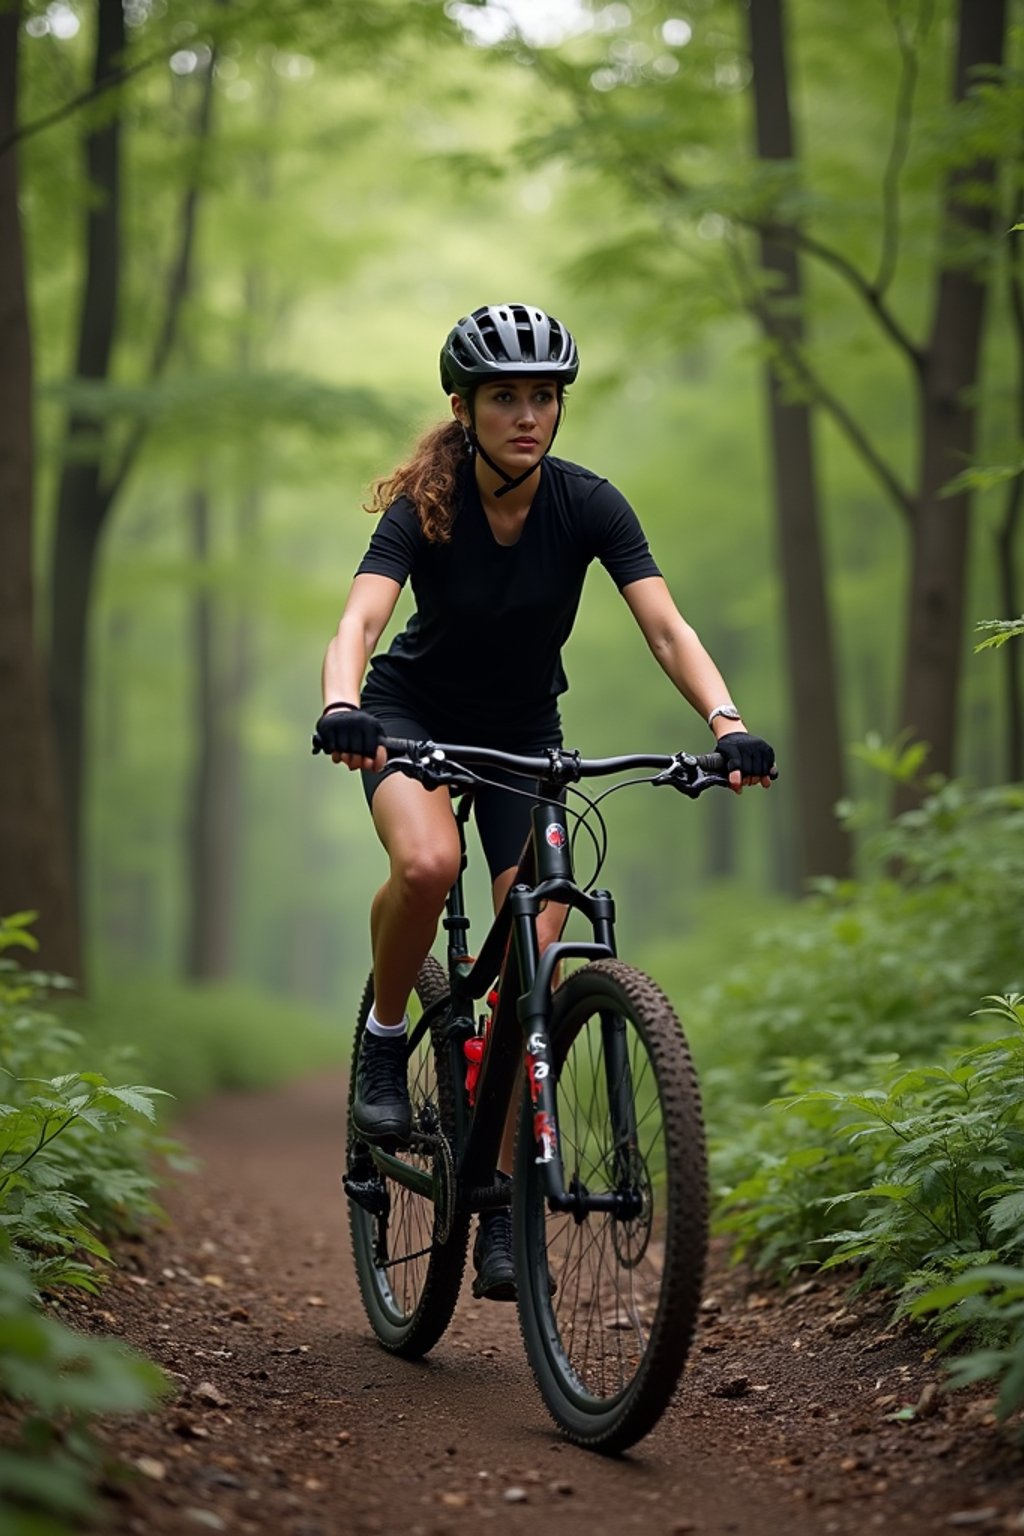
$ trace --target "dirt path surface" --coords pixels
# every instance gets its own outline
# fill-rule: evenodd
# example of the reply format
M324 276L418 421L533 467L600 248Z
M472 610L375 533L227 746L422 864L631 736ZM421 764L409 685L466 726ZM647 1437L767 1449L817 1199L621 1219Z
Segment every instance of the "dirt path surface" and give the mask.
M341 1189L343 1084L323 1078L270 1095L221 1098L206 1105L181 1131L203 1166L169 1193L169 1228L120 1253L121 1268L98 1302L65 1303L68 1320L124 1336L174 1374L179 1397L159 1413L110 1426L106 1441L130 1466L130 1477L109 1487L96 1532L192 1536L204 1530L284 1536L467 1536L489 1522L513 1533L545 1528L569 1536L633 1529L670 1536L686 1533L932 1533L945 1530L1024 1531L1024 1459L982 1398L947 1399L936 1390L938 1371L919 1335L886 1329L886 1316L845 1302L843 1289L813 1281L787 1294L752 1285L748 1276L714 1262L699 1336L678 1397L658 1429L625 1458L607 1461L560 1440L532 1383L513 1307L474 1302L467 1287L451 1328L427 1362L415 1365L390 1358L371 1338L358 1300ZM913 1422L896 1421L893 1413L917 1405Z

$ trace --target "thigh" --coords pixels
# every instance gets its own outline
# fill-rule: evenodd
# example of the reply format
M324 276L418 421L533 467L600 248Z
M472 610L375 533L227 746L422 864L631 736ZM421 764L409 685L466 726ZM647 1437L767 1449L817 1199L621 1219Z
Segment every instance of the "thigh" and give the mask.
M373 791L370 806L375 829L393 864L411 864L422 860L427 853L451 862L457 870L461 849L450 795L445 788L430 789L399 772L381 776Z

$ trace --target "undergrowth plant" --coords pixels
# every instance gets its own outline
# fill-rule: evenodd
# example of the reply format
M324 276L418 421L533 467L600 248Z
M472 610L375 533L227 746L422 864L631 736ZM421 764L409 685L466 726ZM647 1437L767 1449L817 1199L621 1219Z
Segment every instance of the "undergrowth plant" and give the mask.
M707 1094L719 1226L731 1236L736 1255L782 1277L803 1266L854 1266L861 1286L886 1287L903 1313L928 1321L948 1348L961 1351L952 1371L955 1382L990 1376L1000 1382L1000 1411L1024 1405L1024 948L1021 944L1019 892L1024 888L1024 785L978 790L956 783L936 783L920 807L902 816L873 839L861 879L827 884L729 970L728 981L703 996L697 1014L715 1021L715 1032L694 1041Z
M718 1152L717 1165L722 1180L720 1225L756 1265L785 1273L806 1264L857 1266L860 1287L885 1286L895 1295L898 1312L931 1319L948 1345L962 1340L979 1346L955 1365L956 1381L992 1375L1002 1382L1001 1411L1008 1412L1024 1403L1024 995L990 998L977 1016L1004 1026L995 1038L951 1051L944 1062L907 1068L892 1057L864 1064L874 1078L868 1085L820 1087L824 1064L804 1065L767 1109L747 1118L744 1133Z
M15 946L34 949L29 913L0 920L0 1394L11 1406L16 1439L0 1450L0 1529L15 1536L64 1531L67 1521L88 1513L98 1453L87 1427L95 1415L138 1410L155 1402L165 1382L157 1368L114 1342L81 1337L40 1306L44 1295L69 1285L96 1292L109 1254L104 1239L153 1213L153 1176L146 1165L154 1152L173 1150L154 1130L156 1088L114 1085L102 1074L81 1069L83 1042L44 1006L46 996L61 985L58 979L22 969L5 952Z

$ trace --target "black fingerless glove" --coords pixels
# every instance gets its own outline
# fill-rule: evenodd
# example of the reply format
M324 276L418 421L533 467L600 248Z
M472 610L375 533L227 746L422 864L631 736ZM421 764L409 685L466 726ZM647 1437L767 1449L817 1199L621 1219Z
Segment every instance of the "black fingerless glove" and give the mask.
M326 710L317 722L313 739L313 752L322 751L329 754L345 754L370 758L374 757L385 733L380 721L373 715L359 708L336 708Z
M771 745L758 736L738 731L723 734L716 743L716 750L725 760L725 770L727 774L738 770L743 778L760 778L766 776L774 765L775 755Z

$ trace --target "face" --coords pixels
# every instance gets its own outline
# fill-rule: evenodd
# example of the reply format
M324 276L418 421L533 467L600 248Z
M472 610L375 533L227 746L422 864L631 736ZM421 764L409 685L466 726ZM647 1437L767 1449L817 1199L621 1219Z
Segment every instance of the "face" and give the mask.
M474 403L474 427L481 446L493 460L514 477L538 461L549 447L558 420L559 406L557 386L553 378L517 378L513 376L483 384L477 388ZM453 396L453 409L465 425L470 425L468 409L463 401Z

